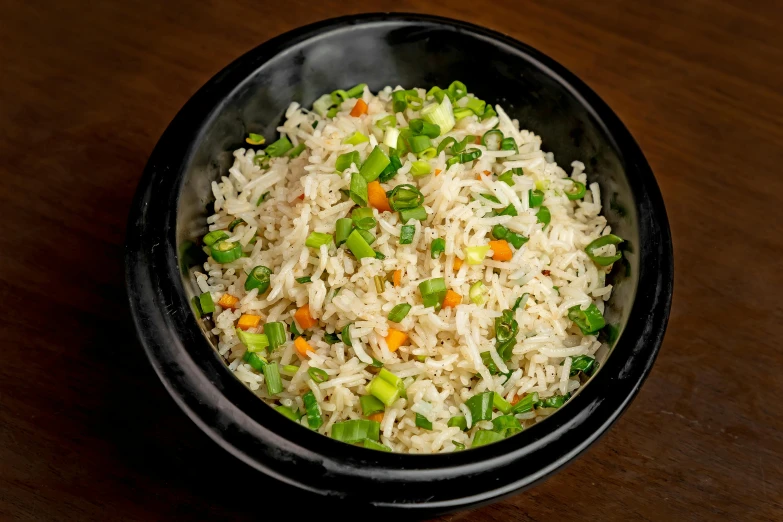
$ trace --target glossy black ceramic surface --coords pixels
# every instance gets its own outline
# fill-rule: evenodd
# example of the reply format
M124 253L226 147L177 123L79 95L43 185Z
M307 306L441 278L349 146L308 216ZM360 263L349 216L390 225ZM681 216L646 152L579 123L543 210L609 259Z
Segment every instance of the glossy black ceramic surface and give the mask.
M577 78L543 54L509 37L465 23L423 15L373 14L331 20L292 31L260 45L225 68L192 97L164 133L147 164L129 219L126 254L128 291L138 333L154 368L173 398L199 427L230 453L263 473L317 494L378 505L435 512L456 509L494 499L533 484L564 465L593 443L626 408L650 370L662 340L668 316L673 284L672 244L663 201L651 171L639 147L611 109ZM543 149L554 152L557 162L566 168L574 159L586 163L589 180L600 183L606 216L615 233L627 239L624 263L617 263L612 276L615 289L606 315L608 322L619 325L622 332L608 360L588 384L551 418L527 431L496 444L446 455L407 455L376 452L336 442L297 425L272 410L236 380L213 349L203 324L192 314L188 299L197 293L185 270L198 260L190 256L189 241L204 235L211 182L226 172L232 161L231 151L241 145L248 132L259 132L270 138L292 99L308 107L320 94L366 82L374 92L386 86L445 86L459 78L480 98L499 104L525 128L543 136Z

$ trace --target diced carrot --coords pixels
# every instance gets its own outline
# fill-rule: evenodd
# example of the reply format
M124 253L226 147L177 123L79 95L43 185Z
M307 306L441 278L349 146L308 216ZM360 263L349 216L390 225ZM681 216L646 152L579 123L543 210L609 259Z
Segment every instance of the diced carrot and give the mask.
M237 327L242 329L247 330L251 328L256 328L260 324L261 316L257 315L249 314L243 314L240 318L237 324Z
M505 240L493 240L489 242L490 246L493 252L493 260L500 261L508 261L512 259L513 253L510 247L508 242Z
M515 405L517 403L521 400L521 397L519 395L515 394L510 402L511 405Z
M443 171L441 169L436 169L434 173L436 177L438 175Z
M298 196L297 199L302 200L304 200L304 194L302 194Z
M400 270L395 270L393 273L393 281L394 287L399 287L401 283L401 279L402 271Z
M451 307L455 307L460 304L461 304L462 300L462 296L459 294L451 290L448 290L445 297L442 307L444 308Z
M309 304L306 304L301 307L295 312L294 317L298 325L304 330L315 326L317 322L310 314Z
M302 356L305 357L308 351L314 351L312 347L307 342L304 338L300 336L294 340L294 345L298 353Z
M384 413L382 412L378 412L368 416L368 420L369 419L380 423L383 419L384 417Z
M223 308L229 308L234 309L239 300L238 298L230 294L226 293L221 297L217 303L219 305Z
M361 99L358 99L356 103L350 113L351 117L358 117L362 115L367 113L368 109L368 104Z
M463 260L457 257L456 256L453 262L453 270L454 272L458 271L461 267L463 263Z
M394 352L408 340L408 335L404 332L391 328L389 328L389 332L385 339L388 347L391 352Z
M376 180L368 184L368 201L371 206L377 209L381 212L387 211L392 212L385 190L381 186L379 181Z

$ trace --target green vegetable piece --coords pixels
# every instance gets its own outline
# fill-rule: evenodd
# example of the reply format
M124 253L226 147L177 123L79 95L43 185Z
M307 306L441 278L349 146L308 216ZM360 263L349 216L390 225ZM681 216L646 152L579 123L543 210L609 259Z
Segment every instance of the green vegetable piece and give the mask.
M358 151L351 151L338 156L335 162L335 170L342 173L354 163L357 167L357 168L361 166L361 161L360 156Z
M322 426L323 422L321 411L314 394L311 390L303 395L303 400L305 407L308 424L311 429L316 430Z
M467 431L467 421L465 416L460 415L458 416L454 416L449 419L447 423L447 427L458 427L463 431Z
M619 251L613 256L601 256L594 254L594 251L610 244L617 245L625 241L621 238L613 234L607 234L596 239L585 247L585 251L592 261L601 266L607 266L621 259L623 254Z
M422 301L425 307L435 307L437 311L441 307L446 295L447 291L444 278L440 277L422 281L418 286L422 299Z
M437 238L432 241L431 246L431 258L435 259L439 258L442 253L445 252L446 247L445 240L441 238Z
M400 237L399 244L412 244L415 233L415 225L403 225L401 228L401 232Z
M362 410L363 415L368 416L379 412L383 412L385 408L384 404L377 398L372 395L360 396L360 402Z
M539 223L543 223L545 227L551 220L551 215L549 209L545 206L541 206L536 214L537 220Z
M410 304L406 303L402 303L395 306L390 312L388 316L388 320L396 323L400 323L407 315L412 308Z
M271 157L278 157L282 156L293 148L293 146L289 139L285 135L278 140L270 144L265 150L266 154Z
M505 438L503 435L494 431L484 430L480 430L475 434L471 448L475 448L500 441Z
M424 416L416 412L415 417L415 426L428 430L432 430L432 423Z
M583 311L579 305L569 308L568 314L568 318L578 326L584 335L594 335L605 326L605 321L601 313L593 302Z
M480 393L469 398L465 403L471 413L472 423L475 424L480 420L492 420L492 412L494 400L494 392L490 391L486 392Z
M242 257L243 253L242 246L239 242L231 242L224 240L219 240L210 246L210 256L217 262L223 264L232 262Z
M346 246L354 255L358 259L369 257L375 258L375 252L364 238L360 234L358 230L353 230L346 241Z

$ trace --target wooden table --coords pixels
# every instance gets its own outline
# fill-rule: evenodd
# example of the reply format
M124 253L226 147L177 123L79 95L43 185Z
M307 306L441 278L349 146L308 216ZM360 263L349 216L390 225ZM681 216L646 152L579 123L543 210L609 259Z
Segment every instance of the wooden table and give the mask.
M4 341L0 369L0 519L55 520L251 519L261 515L264 497L274 495L275 485L251 475L203 435L177 408L151 370L134 335L125 298L122 254L127 210L148 155L171 118L200 85L237 56L274 35L323 18L369 10L421 10L417 1L145 2L128 0L108 2L5 2L0 15L0 168L2 217L0 267L0 335ZM592 86L622 118L645 150L664 194L675 240L676 291L668 334L654 370L632 407L601 441L566 469L534 489L472 512L446 516L441 520L580 520L783 519L783 349L777 336L783 323L781 254L783 247L783 3L710 0L526 2L457 0L431 3L432 13L473 21L519 38L558 60Z

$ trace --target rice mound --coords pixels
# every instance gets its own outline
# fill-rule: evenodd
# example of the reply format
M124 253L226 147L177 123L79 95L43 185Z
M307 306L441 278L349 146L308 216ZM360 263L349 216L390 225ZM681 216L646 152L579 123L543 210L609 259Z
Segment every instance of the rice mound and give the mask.
M410 220L416 229L412 244L399 245L401 224L398 212L373 212L378 223L372 248L386 257L357 259L344 247L307 248L304 241L312 231L334 234L336 219L349 216L356 203L346 196L356 165L337 173L334 162L340 154L356 150L363 160L384 136L376 121L393 114L401 128L420 115L416 110L393 113L391 86L374 95L365 87L362 95L369 112L356 118L349 115L356 99L344 100L334 118L323 117L292 102L278 131L295 145L306 145L297 158L272 158L266 166L255 165L253 148L238 148L228 175L213 183L214 214L208 218L209 230L225 230L237 219L245 220L229 233L247 255L229 263L219 264L211 256L193 276L201 292L209 292L215 304L226 292L240 299L235 309L216 306L213 318L218 351L239 380L268 404L304 411L302 395L312 389L325 420L318 431L329 436L334 422L363 418L359 400L377 372L373 359L404 380L408 396L387 407L380 425L380 441L394 451L412 453L452 452L461 445L470 446L477 429L492 429L491 421L472 422L465 401L479 392L494 391L509 401L537 391L541 399L575 392L583 383L569 373L572 356L591 355L601 362L609 348L593 335L583 335L568 317L569 307L595 304L602 313L613 288L604 281L610 267L596 266L583 250L591 241L610 232L601 210L598 184L588 184L583 163L572 162L570 175L555 163L553 154L542 151L540 137L523 129L497 105L497 115L481 121L474 115L461 119L451 131L433 141L435 145L448 135L458 140L497 128L515 140L519 150L490 150L478 143L467 148L483 150L478 160L447 167L445 151L429 161L433 174L415 178L409 172L416 155L406 154L397 175L383 186L387 190L404 183L416 185L425 197L426 221ZM246 348L238 338L235 325L242 314L260 315L263 322L283 321L289 330L296 309L306 304L319 325L307 331L313 352L302 358L291 339L265 358L281 365L300 365L294 376L283 374L283 392L269 398L262 374L243 361ZM530 239L507 261L493 261L491 250L481 265L455 264L455 258L466 259L466 247L488 244L493 226L499 224ZM529 296L514 313L520 329L511 359L503 362L495 350L494 320L526 292ZM461 305L437 310L423 306L417 284L432 277L444 277L447 287L463 297ZM413 306L405 319L391 327L407 332L409 342L393 353L386 347L390 310L402 302ZM271 284L266 293L243 289L249 271L260 264L272 269ZM552 222L540 224L528 201L528 190L542 187ZM544 419L556 409L543 407L516 416L526 428ZM480 306L468 299L470 285L480 280L487 286L487 302ZM350 322L353 345L324 342L325 333L338 333ZM572 186L571 179L589 186L584 199L570 201L563 192ZM401 269L401 286L386 282L382 292L377 292L374 276L386 277ZM511 186L498 180L496 175L514 168L524 169ZM445 238L445 253L433 259L429 248L434 238ZM446 426L450 417L465 414L470 430ZM322 368L330 378L318 384L307 375L310 367ZM488 351L501 374L492 375L479 354ZM342 141L358 130L370 140L351 146ZM431 431L415 425L417 412L433 423ZM515 206L518 216L494 215L509 205ZM310 275L310 284L295 280ZM499 204L479 195L493 195ZM308 427L306 416L298 422Z

